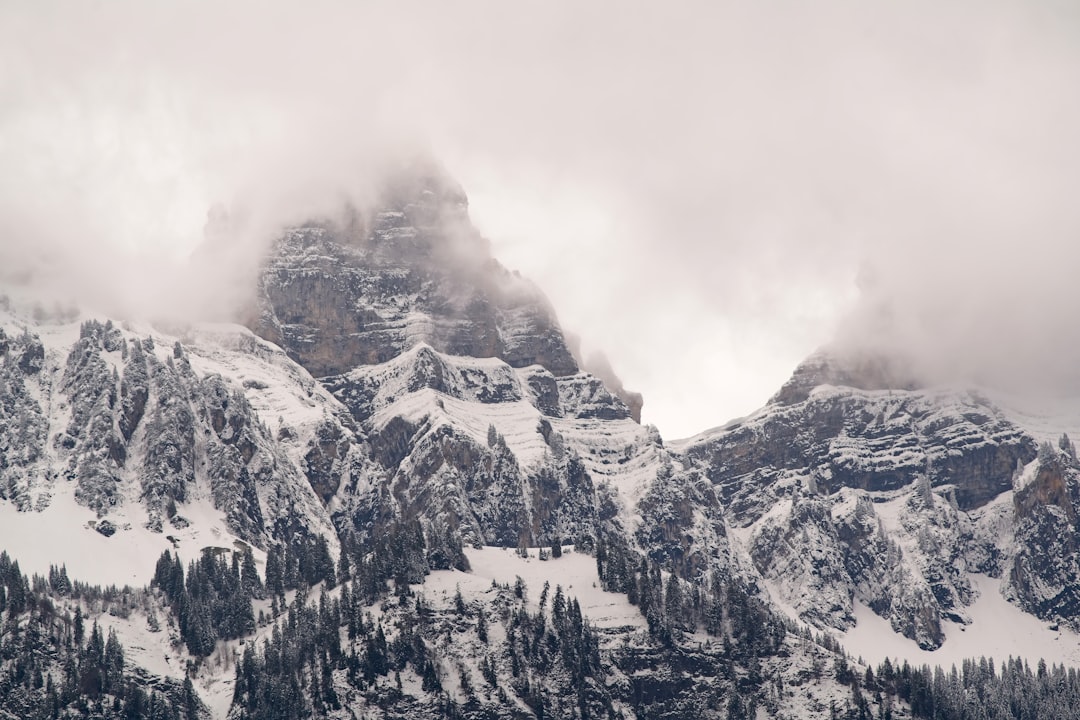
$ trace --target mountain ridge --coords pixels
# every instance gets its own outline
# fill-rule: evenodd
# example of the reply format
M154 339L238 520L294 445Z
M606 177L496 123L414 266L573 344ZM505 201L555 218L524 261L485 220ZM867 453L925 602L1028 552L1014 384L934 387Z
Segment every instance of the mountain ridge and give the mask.
M86 610L118 630L140 663L191 685L203 706L185 716L262 717L269 697L294 713L346 717L346 709L378 709L386 715L744 717L760 707L773 717L829 717L838 702L902 714L919 706L882 686L851 684L852 664L872 679L871 668L844 657L836 641L853 633L867 610L915 649L946 648L956 631L984 629L973 609L989 587L1075 645L1080 606L1074 596L1080 468L1067 437L1056 447L980 393L895 384L896 370L880 360L848 367L824 355L813 355L758 413L671 445L636 419L635 400L613 382L583 371L540 291L496 263L467 220L465 196L455 184L422 174L416 182L399 183L369 220L310 224L287 230L270 251L259 284L258 314L240 325L152 327L66 315L53 318L5 302L0 313L0 473L0 539L42 578L67 558L73 574L101 583L133 583L117 619L42 579L39 589L70 612ZM598 630L612 608L636 621ZM35 539L40 522L52 528L49 543ZM297 668L278 661L288 653L304 658Z

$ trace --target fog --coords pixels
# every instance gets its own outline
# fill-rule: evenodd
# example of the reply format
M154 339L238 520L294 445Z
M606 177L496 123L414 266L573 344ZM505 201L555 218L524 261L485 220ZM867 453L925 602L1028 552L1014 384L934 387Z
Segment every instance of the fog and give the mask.
M800 360L819 346L901 354L927 379L1073 388L1080 355L1078 231L1080 227L1080 17L1069 2L777 2L760 3L363 3L4 3L0 18L0 283L23 281L47 296L65 295L108 312L222 318L242 302L259 248L283 224L370 197L382 166L405 153L424 152L438 158L470 194L472 217L503 263L533 278L549 294L566 328L581 336L586 353L603 351L627 387L645 394L644 418L670 437L686 435L755 409L775 391ZM229 220L191 264L214 207Z

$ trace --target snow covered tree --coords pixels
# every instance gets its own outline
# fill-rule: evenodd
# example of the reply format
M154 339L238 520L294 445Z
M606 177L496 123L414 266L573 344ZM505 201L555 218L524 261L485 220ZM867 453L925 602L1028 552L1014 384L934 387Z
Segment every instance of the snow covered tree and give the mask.
M1067 433L1063 433L1058 444L1060 449L1064 451L1073 461L1077 460L1076 448L1074 444L1070 439Z

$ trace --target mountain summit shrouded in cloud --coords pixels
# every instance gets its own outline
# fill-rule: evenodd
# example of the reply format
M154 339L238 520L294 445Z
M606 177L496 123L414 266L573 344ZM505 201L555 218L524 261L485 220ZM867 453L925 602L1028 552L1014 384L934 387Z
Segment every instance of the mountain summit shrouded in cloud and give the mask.
M364 5L72 3L8 4L0 15L0 274L109 305L204 315L232 302L233 273L285 225L370 197L375 170L393 156L419 150L439 158L470 194L472 216L498 258L544 287L566 325L608 355L620 376L650 399L644 418L676 437L761 405L809 352L840 332L841 343L896 347L945 378L1064 377L1080 357L1080 338L1070 309L1078 304L1075 189L1080 183L1080 50L1076 12L1063 3L914 3L885 7L836 0L811 6L731 3L632 8L552 3L511 8L496 3ZM173 281L171 268L201 244L209 211L219 203L243 230L229 258ZM857 301L856 275L874 267L874 289Z
M1080 407L1077 261L1080 100L1076 10L1048 2L864 3L520 4L161 3L42 3L0 8L0 628L0 712L28 717L77 714L161 718L346 717L860 717L1066 717L1080 702L1080 658Z

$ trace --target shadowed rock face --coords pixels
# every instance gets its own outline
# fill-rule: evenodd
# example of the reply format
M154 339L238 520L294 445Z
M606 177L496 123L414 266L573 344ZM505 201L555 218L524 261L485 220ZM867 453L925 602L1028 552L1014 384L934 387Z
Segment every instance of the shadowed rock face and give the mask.
M376 212L364 220L355 217L342 224L313 224L288 231L275 245L261 277L259 317L251 323L253 331L283 347L289 355L317 377L342 374L358 366L385 362L421 342L447 354L480 358L499 357L515 368L539 364L558 377L578 372L549 303L536 287L492 259L486 242L469 223L466 198L460 188L436 172L413 172L389 183Z
M777 397L754 417L700 437L686 448L689 456L700 463L733 511L751 521L771 504L767 489L778 479L795 475L811 478L821 492L829 493L844 487L875 492L899 490L928 474L932 486L953 485L956 501L962 511L977 508L1010 489L1017 462L1026 463L1036 457L1035 441L977 394L906 390L863 390L843 384L833 373L821 375L822 359L814 357L800 368Z
M1075 459L1064 453L1052 452L1040 452L1038 465L1031 480L1016 491L1014 498L1017 550L1009 571L1009 590L1023 608L1042 619L1064 622L1075 629L1080 623L1080 590L1075 581L1080 574L1080 531L1077 526L1077 518L1080 511L1080 472Z
M1007 549L999 548L996 521L1004 506L990 502L1013 489L1014 473L1037 456L1036 443L1027 431L978 393L919 389L904 380L900 366L879 360L864 367L839 363L823 354L807 360L766 407L749 417L693 439L682 448L683 457L709 481L723 505L727 522L742 529L754 566L798 616L816 626L844 630L852 625L854 601L863 603L926 650L943 643L942 621L967 622L965 609L976 595L968 573L982 573L997 577L1009 569L1013 595L1040 617L1077 615L1066 580L1075 533L1063 532L1073 506L1068 473L1041 472L1030 488L1017 495L1016 547L1021 548L1010 570ZM1056 561L1042 561L1036 548L1054 546Z

